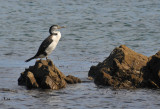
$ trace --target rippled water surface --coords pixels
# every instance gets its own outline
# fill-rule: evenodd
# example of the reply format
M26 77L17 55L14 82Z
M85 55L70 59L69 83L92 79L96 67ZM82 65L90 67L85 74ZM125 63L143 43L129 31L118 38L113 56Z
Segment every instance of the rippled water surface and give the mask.
M126 45L132 49L147 56L151 56L160 50L160 0L92 0L88 1L84 0L27 0L1 0L0 3L0 108L5 109L48 109L52 108L57 109L92 109L105 108L136 109L140 108L151 109L158 109L160 105L160 90L141 89L133 90L114 90L109 87L101 88L96 86L94 83L87 80L87 76L90 66L102 61L107 57L114 48L122 44ZM68 27L64 29L61 29L62 37L56 49L49 57L49 58L53 60L57 67L66 75L70 74L78 77L82 79L83 83L74 85L69 85L65 88L57 91L47 90L28 90L24 87L17 85L17 80L21 72L30 65L34 64L35 60L28 63L23 62L35 54L41 42L49 35L48 30L52 24L58 24Z

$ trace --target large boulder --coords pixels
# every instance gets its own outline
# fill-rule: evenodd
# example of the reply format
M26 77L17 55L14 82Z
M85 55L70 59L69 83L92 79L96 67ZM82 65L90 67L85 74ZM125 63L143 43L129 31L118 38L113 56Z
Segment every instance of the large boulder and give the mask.
M68 76L67 77L54 65L52 61L48 59L49 60L40 60L36 61L36 62L34 66L30 66L29 68L25 69L25 71L21 73L21 75L18 80L18 84L20 85L24 85L28 87L27 88L31 89L32 88L39 88L48 89L52 89L56 90L59 89L66 87L67 82L68 83L71 84L75 83L79 83L82 81L79 78L72 76L72 78L69 78L70 81L68 81ZM75 81L73 82L69 82L71 81Z
M124 45L121 45L113 50L109 56L101 63L100 63L96 66L92 66L89 71L88 76L93 78L95 83L95 84L100 85L108 86L112 86L116 88L133 88L142 87L144 72L143 74L144 69L143 68L147 65L148 59L148 57L141 54L137 53Z

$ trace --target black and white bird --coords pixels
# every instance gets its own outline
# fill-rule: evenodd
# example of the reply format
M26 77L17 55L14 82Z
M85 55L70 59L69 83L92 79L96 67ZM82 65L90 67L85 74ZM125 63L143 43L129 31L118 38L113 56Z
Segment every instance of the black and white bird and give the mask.
M28 62L33 59L41 58L45 58L45 56L47 60L48 55L52 53L52 52L56 47L61 37L61 35L60 31L57 30L61 28L66 28L64 26L54 25L52 25L49 30L50 35L42 42L39 48L37 53L35 53L37 54L24 62Z

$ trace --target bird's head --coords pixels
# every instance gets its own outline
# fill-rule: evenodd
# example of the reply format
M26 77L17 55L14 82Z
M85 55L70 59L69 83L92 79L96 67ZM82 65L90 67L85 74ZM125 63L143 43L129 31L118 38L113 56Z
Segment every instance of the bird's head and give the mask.
M58 29L65 28L65 26L53 25L52 25L49 30L49 33L51 34L55 33L53 32L56 31Z

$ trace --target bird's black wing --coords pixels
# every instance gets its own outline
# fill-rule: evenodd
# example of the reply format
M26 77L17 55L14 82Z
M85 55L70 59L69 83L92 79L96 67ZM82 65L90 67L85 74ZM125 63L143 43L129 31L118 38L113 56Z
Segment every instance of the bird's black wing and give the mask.
M42 54L46 55L45 51L48 46L53 42L52 37L52 35L51 35L47 37L42 43L39 48L37 53L36 53L35 57L41 55Z

